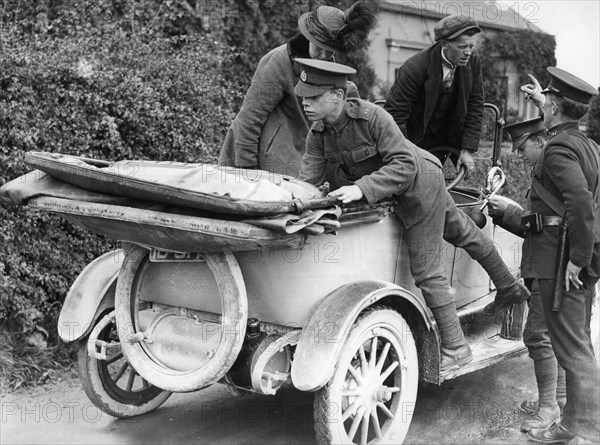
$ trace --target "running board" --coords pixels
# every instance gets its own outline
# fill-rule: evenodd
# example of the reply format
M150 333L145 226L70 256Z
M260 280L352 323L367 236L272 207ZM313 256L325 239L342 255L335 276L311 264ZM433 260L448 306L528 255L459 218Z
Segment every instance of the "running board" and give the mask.
M470 343L470 347L473 354L473 361L455 370L440 376L440 382L447 380L485 368L496 363L510 358L519 356L525 353L527 349L522 341L508 340L503 338L498 335L494 336L478 342Z

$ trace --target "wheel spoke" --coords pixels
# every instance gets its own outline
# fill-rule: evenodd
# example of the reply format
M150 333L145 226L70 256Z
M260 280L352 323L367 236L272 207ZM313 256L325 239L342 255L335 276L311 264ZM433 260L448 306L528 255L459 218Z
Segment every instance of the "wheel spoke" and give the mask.
M353 441L353 439L362 421L365 408L362 406L360 406L356 415L353 420L352 424L348 433L348 435L351 441Z
M145 389L149 387L149 385L148 381L146 381L143 377L142 379L142 387Z
M376 367L377 373L381 373L381 371L383 368L384 363L387 357L391 345L389 342L385 344L384 349L383 349Z
M113 382L118 382L118 381L122 376L126 370L130 363L126 362L124 363L123 363L118 371L115 375L113 379Z
M371 419L373 426L374 431L377 438L381 438L383 436L382 435L378 416L376 408L371 411Z
M368 367L366 356L364 349L364 345L361 345L359 349L360 360L361 364L361 375L365 375L367 371L367 365Z
M394 414L381 402L378 402L377 405L383 412L388 418L392 419L394 418Z
M399 363L398 361L394 361L385 371L380 377L380 382L384 382L391 373L398 367Z
M367 444L369 427L369 421L370 417L369 413L365 409L365 413L364 413L362 418L361 433L361 444Z
M106 364L109 365L122 358L124 353L120 352L109 358L106 360Z
M134 369L132 368L130 368L129 376L128 379L126 387L126 389L129 393L130 392L132 391L133 385L135 379L136 373Z
M376 335L372 340L371 348L370 357L369 369L375 369L376 360L377 352L377 348L378 338Z
M342 416L342 421L344 421L348 419L351 415L357 411L357 408L359 404L360 399L357 399L345 410Z
M348 370L352 375L358 384L361 384L362 382L362 378L361 376L355 368L350 364L348 368Z

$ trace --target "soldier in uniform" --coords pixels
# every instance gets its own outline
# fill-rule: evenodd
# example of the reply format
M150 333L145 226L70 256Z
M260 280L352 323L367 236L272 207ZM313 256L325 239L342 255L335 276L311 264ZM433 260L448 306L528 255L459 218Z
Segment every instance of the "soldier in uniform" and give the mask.
M313 123L306 140L306 149L302 162L301 179L318 186L329 181L333 191L329 194L346 203L365 198L370 204L392 195L399 201L395 211L401 220L408 249L410 268L416 284L422 291L426 303L431 310L439 328L441 340L441 372L445 373L472 360L472 355L459 323L454 298L440 256L443 245L442 235L445 229L448 214L459 214L453 219L465 218L475 230L479 230L468 217L457 209L451 197L446 190L440 160L405 139L392 117L383 109L369 102L354 98L347 98L344 89L346 75L356 72L351 68L343 65L307 59L296 59L302 66L301 79L294 91L302 97L305 113Z
M527 277L525 282L531 293L527 318L523 335L523 340L533 361L538 393L538 401L526 400L519 405L519 410L531 416L521 424L521 430L527 432L531 430L547 428L560 419L561 412L566 402L565 371L558 364L552 346L546 323L537 281ZM541 153L548 137L542 118L536 118L506 126L505 129L511 136L513 143L512 151L522 157L533 169ZM495 223L518 236L526 238L528 230L522 223L522 218L525 214L523 208L515 202L502 196L494 196L489 201L489 213Z
M600 152L598 146L578 129L578 121L587 111L591 97L598 94L595 88L572 74L555 67L550 67L551 85L545 89L544 124L548 131L549 139L533 170L532 183L529 201L531 214L539 214L540 224L530 228L523 245L522 276L537 281L549 335L558 362L566 373L566 400L562 420L545 429L531 430L527 434L531 440L543 443L598 443L600 439L599 423L600 413L600 371L594 355L590 334L591 305L594 298L595 285L600 277ZM564 244L559 242L560 228L555 225L558 218L566 224L568 236ZM567 253L568 261L564 270L557 268L557 256ZM557 279L564 271L564 281L556 283ZM554 290L557 283L559 293Z

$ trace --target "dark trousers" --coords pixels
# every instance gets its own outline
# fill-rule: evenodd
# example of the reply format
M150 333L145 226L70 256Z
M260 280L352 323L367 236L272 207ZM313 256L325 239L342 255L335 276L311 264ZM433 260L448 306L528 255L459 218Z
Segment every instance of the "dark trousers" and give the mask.
M494 246L493 241L482 232L470 217L456 206L450 194L445 192L445 212L444 231L443 238L452 245L462 248L474 259L478 261L490 254Z
M595 294L594 283L588 283L588 287L577 289L572 288L563 294L562 307L560 311L552 311L552 291L554 284L554 279L538 279L544 313L552 345L559 363L566 371L567 403L564 409L564 415L562 423L569 431L579 434L597 443L600 439L600 371L594 355L590 333L591 306Z
M428 307L435 308L444 306L454 301L454 295L450 286L443 254L444 241L443 237L445 222L445 214L441 211L447 204L446 199L450 198L443 185L443 179L439 170L438 188L431 188L430 193L435 194L434 200L431 206L426 209L426 213L420 221L409 228L403 230L403 236L406 242L411 273L415 281L416 286L421 290L425 301Z
M538 360L555 357L555 355L550 338L547 325L540 293L538 280L526 280L526 284L531 292L531 296L528 307L529 309L524 331L523 334L523 340L528 349L530 358L534 360Z

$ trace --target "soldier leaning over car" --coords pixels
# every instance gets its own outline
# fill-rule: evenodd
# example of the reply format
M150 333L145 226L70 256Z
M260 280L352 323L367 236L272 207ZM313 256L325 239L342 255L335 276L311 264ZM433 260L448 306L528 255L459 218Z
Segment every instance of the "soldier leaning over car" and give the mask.
M306 151L302 160L301 179L318 186L327 180L334 190L329 194L346 203L364 198L371 204L389 196L395 196L398 201L396 212L402 221L404 237L407 241L411 273L438 325L441 339L441 374L472 361L472 353L460 326L453 294L440 256L443 245L442 235L446 219L445 211L460 213L446 190L441 165L438 159L405 139L392 117L382 108L367 101L346 97L345 80L348 73L353 73L354 69L343 65L307 59L297 59L303 66L301 80L296 87L296 93L302 97L306 113L313 123L306 142Z

